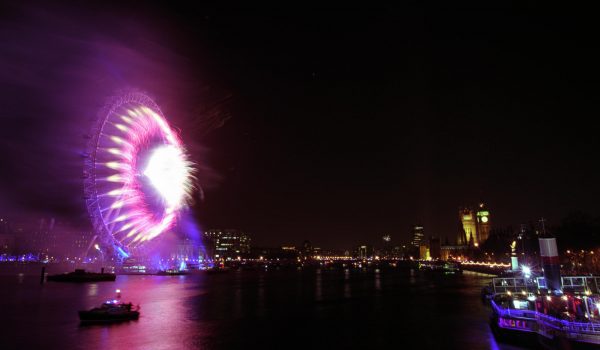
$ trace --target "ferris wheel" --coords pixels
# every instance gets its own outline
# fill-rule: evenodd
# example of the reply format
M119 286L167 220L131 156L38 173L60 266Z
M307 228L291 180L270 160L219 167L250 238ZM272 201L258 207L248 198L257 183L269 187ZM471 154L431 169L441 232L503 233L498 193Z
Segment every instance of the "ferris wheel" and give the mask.
M84 196L88 212L97 235L104 244L110 246L124 258L148 245L147 244L168 231L176 224L180 212L189 204L194 184L194 168L177 133L169 124L157 104L144 93L133 91L112 98L102 110L89 135L89 140L84 163Z

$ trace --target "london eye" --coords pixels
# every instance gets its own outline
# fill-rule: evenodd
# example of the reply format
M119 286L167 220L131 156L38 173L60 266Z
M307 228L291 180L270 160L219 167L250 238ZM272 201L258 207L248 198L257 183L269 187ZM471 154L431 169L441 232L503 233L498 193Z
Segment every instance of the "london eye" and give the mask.
M145 94L136 91L124 93L111 99L101 111L89 137L84 166L84 193L87 209L98 238L122 257L126 257L145 248L150 243L173 228L177 221L180 212L189 204L193 188L194 172L193 166L177 133L169 124L157 104Z

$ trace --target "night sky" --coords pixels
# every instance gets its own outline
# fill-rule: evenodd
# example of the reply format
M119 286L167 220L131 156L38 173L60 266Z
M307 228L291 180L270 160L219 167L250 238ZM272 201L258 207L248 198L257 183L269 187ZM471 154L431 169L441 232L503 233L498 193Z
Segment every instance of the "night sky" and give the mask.
M563 9L490 7L480 8L407 7L390 9L221 9L94 5L87 7L33 4L0 7L0 196L0 209L8 215L51 215L85 221L81 179L83 137L105 98L118 89L133 87L150 93L180 132L199 168L199 181L205 195L197 195L194 211L202 228L238 228L249 232L257 245L299 244L308 238L317 246L347 248L362 242L378 244L383 234L390 234L395 242L408 239L411 224L423 223L427 234L455 237L458 225L458 206L484 201L490 209L494 227L516 224L545 217L553 224L574 209L598 215L599 142L597 122L598 45L596 20Z

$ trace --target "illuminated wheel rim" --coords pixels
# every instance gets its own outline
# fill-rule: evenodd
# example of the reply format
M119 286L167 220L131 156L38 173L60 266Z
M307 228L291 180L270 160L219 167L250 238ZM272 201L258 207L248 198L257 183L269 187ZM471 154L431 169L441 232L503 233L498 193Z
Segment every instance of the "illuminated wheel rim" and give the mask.
M130 252L141 248L173 227L177 220L178 214L189 202L193 185L193 169L182 143L176 132L170 126L157 104L144 94L139 92L129 92L113 98L102 110L90 136L86 157L84 175L84 189L87 208L96 232L104 242L112 245L121 255L129 255Z

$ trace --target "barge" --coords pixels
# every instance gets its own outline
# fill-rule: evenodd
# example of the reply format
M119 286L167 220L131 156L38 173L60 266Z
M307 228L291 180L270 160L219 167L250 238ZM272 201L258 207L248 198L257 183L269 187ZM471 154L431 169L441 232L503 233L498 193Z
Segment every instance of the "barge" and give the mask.
M105 273L103 272L99 273L88 272L83 269L77 269L73 272L53 275L48 275L47 278L48 281L61 282L71 282L80 283L93 282L112 281L116 281L116 275L112 273Z

